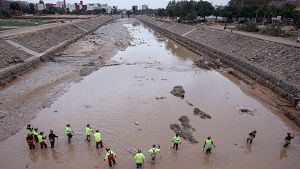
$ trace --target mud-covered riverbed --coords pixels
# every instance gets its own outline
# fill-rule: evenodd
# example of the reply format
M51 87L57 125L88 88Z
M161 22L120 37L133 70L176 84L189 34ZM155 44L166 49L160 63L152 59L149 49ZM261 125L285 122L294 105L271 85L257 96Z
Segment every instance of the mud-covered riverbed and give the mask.
M103 138L104 146L108 146L115 150L117 157L117 165L113 168L136 168L132 155L125 150L129 147L139 148L149 157L146 151L153 144L160 144L161 152L156 164L152 165L147 159L143 168L178 169L194 169L198 168L223 169L254 169L280 169L284 168L298 169L300 165L300 149L299 128L285 118L274 113L256 99L245 94L237 84L216 71L193 67L193 60L199 56L137 22L132 22L124 25L128 30L134 39L129 47L119 52L112 59L122 64L103 68L85 77L78 83L73 83L65 94L54 101L52 105L41 110L35 119L31 121L32 125L46 132L51 128L59 135L58 146L53 150L42 150L38 148L33 151L28 150L25 140L25 128L0 144L0 156L1 168L9 169L20 168L62 168L108 168L107 163L103 161L104 149L96 150L94 141L87 143L84 135L85 125L89 122L94 129L99 128ZM199 143L192 144L184 140L177 152L170 150L171 140L174 134L169 125L175 123L180 124L179 118L185 115L189 120L188 124L194 128L191 133ZM202 150L203 142L207 136L211 136L216 146L211 155L207 156ZM75 131L75 135L72 143L68 145L64 130L66 123L70 123ZM289 148L283 150L282 146L286 132L295 132L296 137ZM182 85L185 91L184 98L174 96L171 91L175 85ZM249 132L255 128L258 132L252 145L246 145L246 138ZM193 114L195 107L206 113L212 118L203 119ZM250 113L241 113L240 107L245 107L255 109Z

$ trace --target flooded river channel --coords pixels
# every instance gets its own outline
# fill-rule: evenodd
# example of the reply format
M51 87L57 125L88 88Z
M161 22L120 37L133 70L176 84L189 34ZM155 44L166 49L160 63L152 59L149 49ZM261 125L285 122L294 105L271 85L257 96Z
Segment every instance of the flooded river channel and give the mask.
M122 64L102 68L85 77L82 81L72 84L64 95L55 100L51 106L40 111L36 118L31 121L32 125L47 133L51 127L59 137L57 146L54 150L44 149L29 150L25 141L26 132L24 128L15 135L0 143L0 169L19 169L23 168L38 169L74 169L109 168L107 162L102 160L106 149L96 150L94 139L89 143L85 141L85 126L89 123L93 129L99 128L103 138L103 144L113 149L117 156L115 169L124 169L135 168L134 156L125 150L130 147L139 148L149 157L146 151L154 144L160 144L161 152L156 164L151 164L148 158L142 168L157 169L260 169L299 169L300 163L300 149L299 128L285 118L274 113L256 99L244 93L238 85L217 71L204 70L193 66L193 61L198 55L177 44L138 22L131 22L124 25L133 37L132 44L125 51L120 51L111 59ZM199 143L193 145L184 139L177 152L170 150L171 142L174 133L170 128L170 124L174 123L181 124L177 119L186 114L195 130L192 134ZM202 149L206 136L211 136L216 146L211 155L207 156ZM296 138L288 149L282 149L284 138L287 132L296 133ZM66 123L70 123L75 133L72 143L68 144L64 130ZM174 96L170 92L175 85L182 85L186 93L184 99ZM212 119L203 119L192 114L195 107L211 115ZM246 139L249 132L255 128L258 132L252 145L246 145ZM235 108L238 106L245 106L256 110L253 114L241 113Z

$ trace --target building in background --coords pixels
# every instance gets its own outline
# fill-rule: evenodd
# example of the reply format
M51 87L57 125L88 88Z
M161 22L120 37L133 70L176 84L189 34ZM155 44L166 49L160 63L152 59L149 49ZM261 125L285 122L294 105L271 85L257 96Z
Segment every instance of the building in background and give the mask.
M65 9L65 2L63 1L56 1L58 2L54 5L56 8L60 8Z
M105 9L106 11L106 13L111 13L112 11L112 7L107 4L101 4L100 7L101 9Z
M0 10L6 10L6 11L10 9L10 2L12 1L4 0L0 0Z
M76 10L75 4L68 3L66 6L67 10L70 12L72 12Z
M148 9L148 5L142 5L141 9L142 7L142 11L143 11Z
M36 4L36 5L38 11L42 11L46 9L44 2L41 0L39 1L40 2Z
M96 3L91 3L93 4L87 4L87 11L92 11L98 9L100 9L100 4Z
M138 10L138 6L132 6L132 10L133 14L137 14Z

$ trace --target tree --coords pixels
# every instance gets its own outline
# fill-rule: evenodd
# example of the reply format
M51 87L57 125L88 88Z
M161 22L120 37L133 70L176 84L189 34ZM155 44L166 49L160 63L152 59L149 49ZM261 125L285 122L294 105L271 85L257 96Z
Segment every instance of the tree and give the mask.
M220 16L221 14L222 7L220 6L215 6L215 10L214 8L213 14L216 18L217 20L218 16Z
M163 8L158 8L157 11L157 15L160 16L167 16L167 13L165 9Z
M33 14L36 12L35 6L32 2L31 4L30 2L29 7Z
M224 9L223 8L220 12L220 14L222 17L226 17L227 18L227 22L232 21L233 18L238 16L237 13L238 15L237 8L234 6L225 6Z
M265 5L262 9L263 15L264 13L264 18L267 18L267 21L270 22L272 17L273 17L277 16L278 10L274 5Z
M214 9L214 8L211 3L210 3L206 1L199 1L197 4L198 11L197 12L198 15L204 18L205 21L205 17L211 15L213 13Z
M295 8L296 8L296 6L288 3L284 5L283 5L281 9L281 13L283 17L288 18L289 18L293 17L293 13Z

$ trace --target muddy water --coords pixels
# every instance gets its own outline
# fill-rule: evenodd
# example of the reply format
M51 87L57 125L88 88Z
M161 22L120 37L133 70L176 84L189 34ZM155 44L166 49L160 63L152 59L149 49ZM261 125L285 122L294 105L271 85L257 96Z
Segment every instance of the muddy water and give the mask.
M154 144L160 144L162 149L157 162L154 166L147 159L143 168L160 169L172 168L177 169L194 169L198 168L221 169L251 169L255 168L268 169L280 169L285 168L298 169L300 165L300 148L299 129L288 120L275 114L254 98L243 93L239 86L216 71L209 71L198 68L193 68L192 61L197 55L136 22L125 25L134 38L130 47L114 56L113 60L122 63L122 65L105 67L84 78L81 82L72 84L66 93L55 101L49 108L43 109L31 123L43 131L54 130L59 137L57 147L53 150L42 150L38 148L32 152L28 150L24 139L25 133L25 128L15 135L0 144L0 168L6 169L27 168L39 169L56 168L60 169L103 168L108 168L107 163L103 161L104 149L96 150L94 142L86 143L84 134L85 126L89 122L94 129L99 128L103 136L104 145L112 148L117 153L117 164L114 168L122 169L135 167L133 156L125 150L129 147L139 148L144 152ZM190 124L197 130L192 134L200 142L193 145L184 140L177 153L170 150L171 140L174 134L168 126L172 123L179 123L178 118L183 115L189 116ZM202 150L202 144L207 136L212 136L216 147L211 156L206 156ZM296 138L288 149L282 149L283 139L287 131L296 132ZM64 130L65 123L70 123L75 131L75 135L72 143L68 145ZM184 99L173 96L170 92L175 85L182 85L186 91L186 95ZM194 107L199 108L212 116L212 119L203 120L193 114ZM253 115L241 114L236 110L234 106L246 106L257 110ZM258 134L251 146L245 144L245 138L252 129L256 129ZM167 97L158 101L156 97ZM186 100L194 105L187 105ZM140 125L135 125L136 121Z

